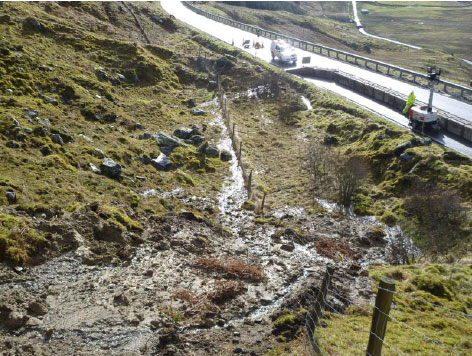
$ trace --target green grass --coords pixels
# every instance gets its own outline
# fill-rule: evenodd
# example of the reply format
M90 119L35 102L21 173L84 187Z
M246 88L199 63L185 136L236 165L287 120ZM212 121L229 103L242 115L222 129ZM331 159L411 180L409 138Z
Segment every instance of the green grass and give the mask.
M394 303L390 313L391 318L388 322L385 340L387 344L395 348L401 354L424 355L450 355L449 349L454 349L457 353L467 355L472 349L472 332L470 328L470 319L459 313L454 313L433 307L422 300L461 312L470 314L472 309L472 299L469 292L472 287L472 268L467 265L456 265L429 264L425 265L396 266L374 266L369 270L376 286L380 277L387 276L396 280L396 291L401 293L394 296ZM372 305L367 304L360 306L349 306L342 315L334 313L327 313L326 328L318 328L316 333L325 355L336 355L347 354L352 355L365 353L372 315ZM395 351L384 345L382 355L397 355ZM441 347L427 340L423 335L435 340L447 348Z

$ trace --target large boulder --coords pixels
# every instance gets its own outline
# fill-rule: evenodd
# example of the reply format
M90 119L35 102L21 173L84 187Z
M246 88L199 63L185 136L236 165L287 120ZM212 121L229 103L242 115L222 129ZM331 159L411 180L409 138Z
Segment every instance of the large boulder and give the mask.
M100 166L100 169L103 174L111 178L117 178L121 176L121 166L114 161L115 160L106 157Z
M171 162L169 158L163 153L162 153L155 159L151 160L151 165L156 169L164 171L170 169L171 165Z
M220 159L223 161L230 161L232 158L231 152L227 150L222 150L221 152Z
M34 18L30 17L27 17L23 22L23 29L27 31L40 32L44 31L44 27L43 26L39 21Z
M213 146L206 147L205 154L210 157L217 158L219 157L220 153L217 147Z
M177 147L182 146L182 144L176 139L161 132L155 134L151 137L156 141L161 151L161 152L167 155L171 154L173 150Z
M173 135L181 139L189 139L192 135L193 131L192 129L184 128L178 128L174 131Z

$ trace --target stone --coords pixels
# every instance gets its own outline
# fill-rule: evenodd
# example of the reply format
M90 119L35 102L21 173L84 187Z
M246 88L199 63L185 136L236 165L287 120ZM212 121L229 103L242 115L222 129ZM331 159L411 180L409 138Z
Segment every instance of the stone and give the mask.
M92 163L89 163L89 165L92 171L97 174L101 174L101 170L96 166Z
M282 244L280 248L285 251L290 252L292 252L295 248L294 244Z
M213 89L217 87L217 82L213 80L210 80L208 83L208 87L211 89Z
M230 161L232 159L232 155L230 151L226 150L222 150L220 155L220 159L223 161Z
M120 80L115 78L112 78L111 77L110 82L113 86L117 86L121 85L121 84Z
M130 299L126 293L122 293L114 296L113 303L116 307L117 305L128 306L130 303Z
M202 133L201 133L198 125L197 124L193 124L195 125L192 125L192 131L191 136L200 135L202 135Z
M191 98L192 99L190 99L183 101L182 100L182 104L184 104L188 106L190 108L192 108L196 106L196 104L195 100Z
M95 67L95 72L98 79L103 81L107 81L109 79L109 75L106 72L102 67L97 67L96 69Z
M111 178L117 178L121 176L121 166L114 161L113 159L109 158L105 158L103 162L101 163L100 168L101 172L105 175Z
M338 142L338 138L332 135L326 135L324 138L324 144L329 145L337 144Z
M118 73L116 74L118 78L118 79L123 80L123 81L127 79L126 78L123 74Z
M15 142L11 141L7 141L6 143L6 147L10 148L15 149L19 148L19 145Z
M23 28L28 31L31 31L42 32L44 29L43 25L37 20L35 18L29 17L23 21Z
M410 141L403 143L396 146L396 147L393 151L394 154L398 157L407 149L412 147L412 145Z
M193 108L191 112L192 112L192 115L197 116L201 116L206 115L206 112L203 110L197 108Z
M6 193L6 197L9 203L9 204L13 204L16 203L17 200L16 193L12 191L7 191Z
M136 123L135 126L135 128L141 130L145 129L145 127L140 123Z
M151 161L151 165L158 170L165 171L171 168L171 163L170 159L163 153L160 153L160 154L156 159L152 159Z
M28 309L33 315L39 316L44 315L46 314L48 309L46 304L44 302L40 301L34 301L29 304Z
M40 93L39 96L46 102L56 106L58 105L58 103L57 99L44 95Z
M28 127L24 127L26 128L23 128L23 131L29 134L31 134L33 131L34 130Z
M168 155L172 153L173 149L182 145L179 140L176 139L165 134L165 133L160 132L155 134L151 137L156 141L162 153L166 155Z
M29 318L29 317L20 313L16 311L11 311L8 315L4 321L5 326L9 329L17 329L25 325Z
M220 153L217 147L213 146L206 147L205 154L210 157L217 158L219 157Z
M47 127L49 128L50 126L50 120L46 118L39 118L38 116L37 120L38 124L42 126Z
M94 141L89 137L83 134L79 134L78 136L82 138L86 141L90 143Z
M400 160L402 160L404 162L409 162L413 159L413 155L409 153L405 152L403 153L399 156Z
M18 133L16 136L16 140L21 141L22 141L26 140L27 136L26 135L22 133Z
M151 158L145 154L143 154L139 159L142 163L146 164L146 165L151 163Z
M145 181L146 179L146 177L140 176L136 176L136 179L140 181Z
M48 135L49 131L48 127L38 126L34 128L33 133L34 135L44 137Z
M138 138L140 140L149 139L153 136L149 133L147 132L144 133L139 135Z
M234 67L234 63L229 60L229 59L225 57L222 57L215 61L215 69L220 72L227 70L228 70Z
M155 23L158 24L162 24L163 22L162 18L161 18L158 16L154 14L150 16L151 20Z
M189 139L191 136L193 131L191 130L193 129L181 128L177 128L176 130L175 128L173 135L181 139Z
M196 136L192 136L188 141L190 144L194 144L197 145L202 143L206 139L203 136L199 135L194 135Z
M104 153L101 149L97 148L95 148L94 151L93 150L95 156L101 159L104 159L105 157Z
M64 144L64 142L60 134L53 134L49 137L51 137L52 142L62 145Z

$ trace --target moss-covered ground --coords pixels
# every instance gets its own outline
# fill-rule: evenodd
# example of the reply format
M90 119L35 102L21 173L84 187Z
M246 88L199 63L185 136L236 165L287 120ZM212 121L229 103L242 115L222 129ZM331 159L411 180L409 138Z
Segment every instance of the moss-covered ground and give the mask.
M202 157L194 145L176 149L170 156L174 167L168 172L162 172L143 162L148 158L156 158L161 151L153 139L139 139L139 134L161 132L171 135L176 128L198 124L200 129L214 119L210 115L195 117L183 101L193 98L197 104L211 100L215 94L208 86L212 64L219 54L206 49L207 67L196 65L194 61L201 45L193 39L195 34L175 24L154 4L130 5L153 43L145 42L130 13L118 3L18 3L2 3L0 10L0 72L0 159L0 204L10 214L24 214L16 225L28 227L20 234L10 233L10 223L2 221L0 254L3 261L26 262L33 251L32 236L36 236L32 218L44 213L48 218L74 212L91 203L100 202L109 218L126 228L143 228L139 220L182 208L182 203L156 195L145 198L141 193L152 188L165 193L181 187L187 195L211 197L216 195L227 172L227 164L215 158ZM93 172L90 164L100 167L102 155L111 158L122 167L122 178L114 179ZM210 127L203 135L211 142L218 142L220 131ZM16 200L9 202L5 196L9 190L15 192ZM61 135L64 144L51 141L53 133ZM165 20L163 25L153 22L150 15L155 15ZM15 147L9 147L6 142L13 142ZM56 101L48 102L44 95Z

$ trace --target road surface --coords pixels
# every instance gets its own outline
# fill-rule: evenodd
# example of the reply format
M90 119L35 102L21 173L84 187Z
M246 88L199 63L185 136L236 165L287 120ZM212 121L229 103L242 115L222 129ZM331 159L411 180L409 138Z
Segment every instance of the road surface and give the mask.
M250 53L270 63L278 64L272 60L270 50L270 43L268 39L259 38L255 35L241 30L212 20L197 14L184 6L180 1L164 0L160 3L164 10L178 19L229 44L234 43L235 47ZM429 90L370 71L339 61L331 59L299 49L295 49L299 59L310 56L312 65L331 69L340 70L379 84L386 87L407 95L414 89L418 101L428 102ZM407 119L399 113L384 106L370 99L335 84L318 80L306 79L318 86L332 91L382 116L403 126L407 126ZM467 104L436 93L434 97L434 106L468 120L472 122L472 105ZM435 137L436 141L460 152L472 157L472 149L467 142L451 134L444 132ZM244 40L264 42L264 48L255 50L254 48L244 49L242 44Z

